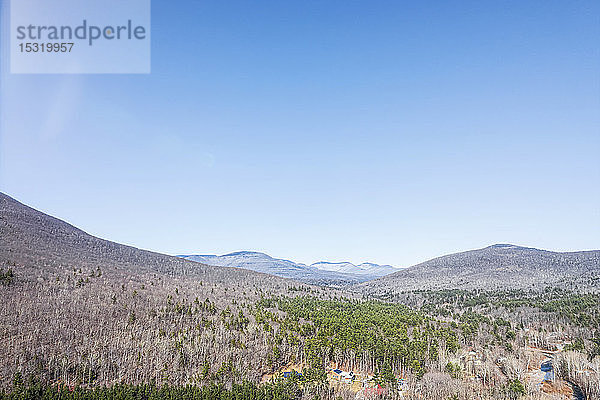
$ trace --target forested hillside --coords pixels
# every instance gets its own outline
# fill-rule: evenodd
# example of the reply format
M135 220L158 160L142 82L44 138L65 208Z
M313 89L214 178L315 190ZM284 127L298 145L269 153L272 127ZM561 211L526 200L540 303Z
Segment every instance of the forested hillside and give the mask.
M214 267L142 250L96 238L66 223L25 206L5 195L0 194L0 264L2 301L0 305L0 341L3 355L0 370L1 383L7 386L15 373L37 376L47 382L54 382L110 384L120 382L138 383L154 381L175 384L199 382L205 369L209 375L201 379L210 379L214 374L229 382L233 381L233 370L238 371L235 378L256 380L261 374L268 349L264 344L264 333L252 328L241 338L239 330L232 328L233 320L265 293L272 295L286 293L292 281L243 269ZM326 289L310 288L316 292L325 293Z
M498 244L481 249L452 254L436 258L372 281L364 283L359 287L363 292L379 296L411 290L426 289L436 290L445 289L490 289L494 290L534 288L540 290L550 286L576 291L600 289L600 250L562 253L504 244Z
M0 196L0 316L0 398L113 398L284 399L364 399L370 398L435 399L567 399L579 394L593 400L600 395L599 295L549 287L542 290L384 290L380 293L342 291L310 285L242 269L215 267L124 246L90 236L64 222L34 210L4 195Z

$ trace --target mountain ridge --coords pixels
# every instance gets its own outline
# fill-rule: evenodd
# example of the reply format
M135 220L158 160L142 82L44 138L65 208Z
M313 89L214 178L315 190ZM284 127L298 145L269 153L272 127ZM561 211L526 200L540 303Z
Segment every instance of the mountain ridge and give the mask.
M93 268L102 267L110 272L136 274L159 273L171 276L195 275L220 281L225 281L229 279L242 280L254 276L258 279L271 279L284 282L281 278L252 271L208 265L179 258L114 242L93 236L63 220L34 209L5 194L0 191L0 264L19 266L27 270L28 274L35 275L41 279L55 271L71 268Z
M563 252L557 252L503 243L476 249L440 256L415 265L394 273L360 285L360 289L370 294L381 294L385 292L399 292L407 290L481 289L542 289L547 286L562 287L574 290L591 288L596 290L600 285L600 250L590 250Z
M222 255L200 254L194 254L178 255L178 257L211 265L215 265L249 269L255 271L272 274L278 276L297 280L305 283L328 284L338 284L347 285L374 279L397 270L390 266L367 263L356 265L346 262L337 263L333 262L319 262L308 265L274 257L262 252L252 251L237 251ZM332 265L344 265L346 268L323 268L323 264ZM369 267L360 267L364 265Z

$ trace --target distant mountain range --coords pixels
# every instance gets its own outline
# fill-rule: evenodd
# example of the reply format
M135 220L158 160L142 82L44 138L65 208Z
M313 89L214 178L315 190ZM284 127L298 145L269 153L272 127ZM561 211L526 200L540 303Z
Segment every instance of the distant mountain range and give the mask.
M357 265L347 262L327 262L322 261L310 265L322 270L349 274L362 275L372 277L381 277L399 271L399 269L389 265L380 265L372 263L364 263Z
M555 252L507 244L497 244L485 248L452 254L436 258L372 281L361 284L356 289L375 295L392 295L403 291L416 290L460 289L491 289L495 290L512 289L530 289L539 290L549 286L578 291L593 290L600 288L600 250L569 252Z
M348 284L362 282L381 277L400 270L388 265L381 265L370 263L365 263L357 265L347 262L334 263L330 262L319 262L308 265L287 260L274 258L264 253L247 251L241 251L220 256L214 255L180 255L181 258L210 265L242 268L297 280L305 283L322 284Z

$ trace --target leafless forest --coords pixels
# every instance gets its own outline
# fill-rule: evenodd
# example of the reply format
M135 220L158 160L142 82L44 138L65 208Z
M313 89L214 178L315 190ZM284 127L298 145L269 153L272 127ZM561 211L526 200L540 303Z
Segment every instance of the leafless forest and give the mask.
M258 386L289 379L295 389L290 398L354 399L369 398L435 399L600 399L600 300L594 286L598 276L594 258L584 261L586 290L574 290L577 281L562 288L556 286L531 290L519 286L512 288L445 288L413 290L385 286L377 293L368 285L338 289L314 286L241 269L213 267L99 240L61 221L29 208L4 195L0 195L0 294L0 384L7 393L15 388L16 379L32 379L50 386L90 389L120 384L169 386L223 384L225 388L246 381Z

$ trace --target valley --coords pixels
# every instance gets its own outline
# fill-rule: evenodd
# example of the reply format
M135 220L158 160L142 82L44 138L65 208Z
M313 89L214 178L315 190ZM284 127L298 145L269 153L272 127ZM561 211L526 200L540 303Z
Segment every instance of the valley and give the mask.
M302 269L303 279L290 279L268 273L270 268L296 270L296 263L247 252L223 256L205 256L197 261L145 251L96 238L58 219L28 207L0 193L0 352L0 398L176 398L361 399L543 399L600 398L600 336L599 251L556 253L509 245L495 245L484 249L450 255L373 279L319 280ZM339 273L347 264L315 269L317 274Z

